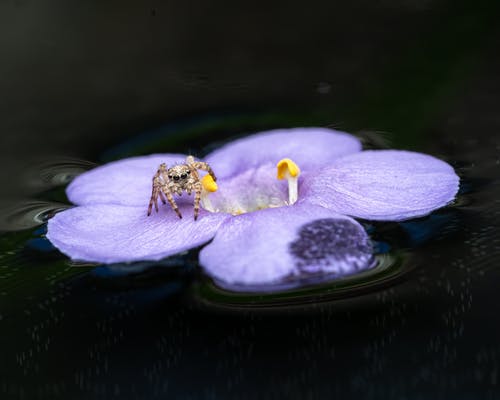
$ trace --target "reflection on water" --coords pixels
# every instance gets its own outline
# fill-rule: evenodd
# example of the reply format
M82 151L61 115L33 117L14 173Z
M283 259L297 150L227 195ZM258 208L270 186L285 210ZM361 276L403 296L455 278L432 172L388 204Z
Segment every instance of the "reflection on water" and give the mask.
M326 276L306 278L296 282L284 282L276 285L258 286L235 286L204 279L200 284L194 285L195 299L205 304L228 308L261 308L284 307L313 303L326 302L341 298L348 298L372 291L376 291L391 284L396 280L401 278L412 269L411 262L403 261L404 257L402 254L377 254L374 267L363 272L340 278L333 276Z

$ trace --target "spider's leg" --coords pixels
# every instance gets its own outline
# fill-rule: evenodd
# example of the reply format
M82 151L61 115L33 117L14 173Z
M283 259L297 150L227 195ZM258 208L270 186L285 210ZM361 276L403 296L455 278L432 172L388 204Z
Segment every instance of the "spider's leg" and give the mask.
M160 191L159 190L159 195L163 204L167 204L166 203L167 200L165 196L166 194L168 198L168 193L172 193L170 191L170 187L169 185L170 181L168 177L168 171L167 167L165 163L162 163L159 168L159 172L161 175L161 179L162 177L163 184ZM173 208L172 203L172 201L175 205L175 201L174 202L173 197L169 202Z
M179 218L182 218L182 216L177 205L175 201L168 185L164 185L163 187L163 191L171 207L176 213Z
M217 179L212 169L208 163L199 161L195 161L191 163L191 166L195 168L196 169L207 171L214 181L218 180Z
M163 204L166 204L166 199L162 191L159 191L159 196Z
M201 196L202 189L202 185L199 181L194 184L195 197L194 195L194 220L196 221L198 217L200 200Z
M148 209L147 216L151 215L153 204L155 207L156 212L158 212L158 196L165 205L165 198L162 192L162 188L164 183L168 183L167 168L165 163L162 163L155 174L152 179L152 193L149 204Z
M158 170L156 174L153 176L152 191L151 197L149 202L147 216L151 215L152 208L154 203L156 212L158 212L158 196L161 195L161 184L159 176L160 176L160 170Z
M150 216L152 211L153 204L155 205L155 209L157 213L158 212L158 208L156 196L157 196L154 189L153 188L153 193L150 199L150 201L148 207L147 216Z

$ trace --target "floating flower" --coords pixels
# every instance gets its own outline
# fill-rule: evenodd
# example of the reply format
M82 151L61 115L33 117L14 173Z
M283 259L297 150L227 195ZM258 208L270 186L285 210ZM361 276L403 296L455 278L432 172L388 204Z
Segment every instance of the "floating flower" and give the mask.
M179 219L168 205L148 217L146 211L151 191L151 179L160 163L166 163L168 167L185 161L185 155L167 154L130 158L104 165L78 176L67 188L68 198L78 206L59 213L49 220L47 238L71 259L106 263L158 260L208 243L200 252L200 263L207 273L223 283L245 285L275 283L322 274L341 276L370 268L373 264L372 248L366 232L352 217L374 220L398 221L426 215L452 201L458 190L459 179L450 165L431 156L407 151L384 150L362 151L360 142L354 137L345 133L321 128L298 128L265 132L234 141L209 154L205 159L216 173L219 191L202 195L202 207L198 221L193 221L193 196L184 196L176 200L184 219Z

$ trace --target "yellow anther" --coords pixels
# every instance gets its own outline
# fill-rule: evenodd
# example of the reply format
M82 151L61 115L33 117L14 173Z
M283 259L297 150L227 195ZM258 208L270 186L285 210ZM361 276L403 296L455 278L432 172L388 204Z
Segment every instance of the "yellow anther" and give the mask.
M290 177L297 177L300 173L300 169L295 162L288 158L283 158L285 159L280 160L277 165L277 178L281 180Z
M206 174L201 180L202 185L204 189L208 192L214 192L218 190L218 187L216 183L213 179L209 174Z
M289 198L288 203L289 205L293 204L297 201L298 197L298 177L300 174L300 169L295 162L288 158L286 158L279 161L277 165L277 178L281 180L286 178L288 182L288 190Z

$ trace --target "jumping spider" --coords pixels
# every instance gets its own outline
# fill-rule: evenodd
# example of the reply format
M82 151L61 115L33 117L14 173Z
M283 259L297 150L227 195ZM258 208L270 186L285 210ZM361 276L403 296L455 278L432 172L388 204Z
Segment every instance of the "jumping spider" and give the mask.
M151 213L153 204L157 213L158 211L158 197L165 204L167 200L180 219L182 216L174 199L173 194L181 195L184 190L190 195L194 190L194 220L197 220L202 189L202 184L197 170L204 170L216 181L215 175L211 168L207 163L199 161L195 161L194 157L188 156L185 164L177 165L167 169L166 163L161 164L153 178L152 193L148 208L148 217Z

